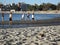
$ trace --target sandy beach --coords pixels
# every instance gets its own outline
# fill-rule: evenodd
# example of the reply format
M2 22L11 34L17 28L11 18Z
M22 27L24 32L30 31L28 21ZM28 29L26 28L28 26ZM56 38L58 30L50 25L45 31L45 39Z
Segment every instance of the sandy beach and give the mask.
M22 13L28 14L27 13L29 12L31 14L34 12L36 14L60 14L60 10L49 10L48 11L16 11L11 13L23 14ZM10 11L0 11L0 13L4 12L5 13L10 13Z
M60 0L0 0L0 45L60 45Z
M13 22L13 25L0 25L0 45L60 45L60 18L52 19L51 20L40 20L40 21L34 21L33 24L32 21L29 22L28 20L27 22L25 21L25 23L22 21L22 22L19 22L19 21ZM34 13L36 13L36 14L60 14L60 11L35 11ZM19 12L18 11L13 13L24 13L22 11ZM32 13L32 11L27 11L25 13L28 13L29 12L29 13ZM11 13L9 11L7 11L3 13ZM18 22L17 25L13 26L15 23ZM22 24L24 24L23 26ZM31 24L30 26L29 24ZM8 23L9 24L9 22ZM1 13L1 12L0 12ZM47 12L48 12L48 13ZM1 24L1 23L0 23ZM20 25L19 25L20 24ZM19 26L18 25L19 25ZM12 26L12 27L11 27Z
M0 28L0 45L60 45L60 25L56 25L58 26L39 26L33 27L35 26L31 27L27 27L13 28Z

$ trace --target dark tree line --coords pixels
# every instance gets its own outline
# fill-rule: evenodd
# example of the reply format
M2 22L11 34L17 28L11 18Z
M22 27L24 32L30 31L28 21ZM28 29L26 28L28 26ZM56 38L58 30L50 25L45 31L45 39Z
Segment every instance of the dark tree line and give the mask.
M28 10L31 10L40 11L44 10L42 11L51 10L60 10L60 3L57 4L57 5L49 3L44 3L40 5L34 4L36 5L30 5L28 6Z
M35 5L25 4L22 8L24 7L24 10L26 6L27 6L27 9L25 10L32 11L33 9L34 11L60 10L60 3L57 4L57 5L51 3L43 3L43 4L37 5L36 3ZM21 5L20 5L20 7L18 7L18 4L16 4L14 3L12 4L12 7L11 4L9 4L5 6L3 4L0 4L0 9L2 7L2 8L5 8L7 10L15 9L17 12L21 6ZM20 4L22 4L20 3ZM27 5L25 6L25 5Z
M0 4L0 9L1 7L2 11L9 11L13 9L17 11L20 11L20 7L21 6L17 5L21 3L16 4L14 3L11 4L13 5L9 4L6 5Z

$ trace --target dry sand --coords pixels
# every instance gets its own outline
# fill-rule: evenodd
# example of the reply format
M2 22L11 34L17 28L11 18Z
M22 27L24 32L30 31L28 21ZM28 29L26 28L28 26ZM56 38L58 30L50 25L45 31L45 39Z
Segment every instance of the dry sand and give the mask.
M1 28L0 31L0 45L60 45L60 25L56 25L58 26L41 26L37 27L39 26L33 27L27 27L13 28Z
M46 11L17 11L11 13L21 13L19 14L24 13L28 14L26 13L30 12L28 13L33 13L34 12L36 14L60 14L60 10L50 10ZM10 13L10 11L0 11L0 13L4 12L5 13Z

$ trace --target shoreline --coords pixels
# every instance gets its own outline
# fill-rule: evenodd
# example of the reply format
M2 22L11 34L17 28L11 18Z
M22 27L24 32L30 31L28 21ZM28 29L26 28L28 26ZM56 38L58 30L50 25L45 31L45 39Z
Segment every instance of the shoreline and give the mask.
M31 14L34 12L36 14L60 14L60 10L53 10L52 11L16 11L11 13L23 14L22 13L28 14L27 13L29 12ZM5 13L10 13L10 11L0 11L0 13L4 12Z

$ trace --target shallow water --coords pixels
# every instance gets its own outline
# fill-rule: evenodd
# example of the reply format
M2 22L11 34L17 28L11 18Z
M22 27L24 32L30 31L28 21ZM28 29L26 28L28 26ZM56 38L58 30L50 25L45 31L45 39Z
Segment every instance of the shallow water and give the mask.
M60 14L34 14L35 20L39 20L52 19L58 17L60 17ZM21 20L22 14L13 14L12 16L12 20ZM9 14L4 14L4 19L5 21L9 21ZM25 19L23 20L27 20L27 14L25 14ZM32 20L32 14L30 14L30 20ZM2 16L0 13L0 21L3 19L1 18Z

